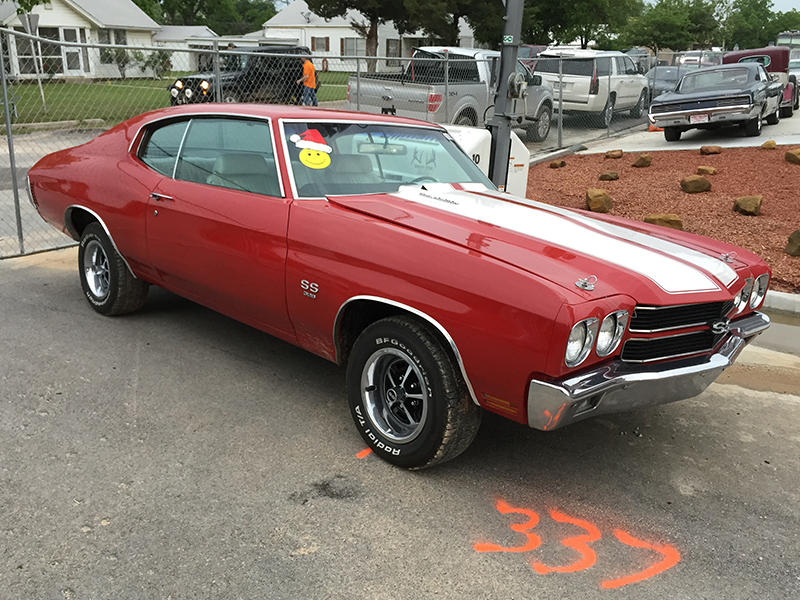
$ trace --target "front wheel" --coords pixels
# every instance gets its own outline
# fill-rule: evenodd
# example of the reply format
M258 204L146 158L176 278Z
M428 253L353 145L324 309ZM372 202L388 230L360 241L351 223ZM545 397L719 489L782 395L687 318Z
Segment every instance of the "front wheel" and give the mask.
M102 227L97 223L91 223L85 228L80 241L78 255L81 286L85 296L92 307L99 313L106 315L118 315L133 312L144 304L149 287L148 283L134 277L116 250Z
M223 102L228 103L237 103L241 102L241 98L239 94L235 92L229 91L223 91L222 98Z
M776 125L780 122L781 112L780 106L774 112L766 117L766 121L768 125Z
M361 436L373 451L384 460L401 467L416 469L429 467L456 457L466 449L475 437L481 420L481 409L473 403L453 359L424 322L415 318L395 316L377 321L362 332L355 343L348 363L347 384L351 413Z
M781 118L789 118L793 116L794 111L794 107L790 104L791 105L786 106L781 109Z
M536 123L532 126L528 128L528 132L531 139L536 142L543 142L547 137L551 128L552 118L552 110L549 106L545 104L539 110Z

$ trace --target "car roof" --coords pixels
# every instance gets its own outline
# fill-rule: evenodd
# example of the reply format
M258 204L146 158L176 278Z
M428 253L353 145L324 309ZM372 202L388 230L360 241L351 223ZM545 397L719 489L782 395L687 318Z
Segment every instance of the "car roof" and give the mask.
M784 71L788 68L788 64L790 56L790 48L782 46L771 46L762 48L743 50L726 53L723 57L723 63L727 64L732 63L737 63L743 59L751 57L766 56L770 57L770 64L765 67L768 71L779 72Z
M414 48L417 50L433 53L447 53L465 55L473 58L479 55L490 56L499 56L500 52L499 51L474 48L469 48L449 46L425 46Z
M385 115L290 105L237 103L203 103L173 106L148 112L132 119L132 122L141 121L140 126L153 121L184 116L197 116L246 117L316 121L355 121L427 127L443 130L440 125L409 118Z
M627 56L623 53L618 51L609 51L585 49L570 47L550 47L539 55L543 55L566 56L572 56L582 58L591 58L599 56Z

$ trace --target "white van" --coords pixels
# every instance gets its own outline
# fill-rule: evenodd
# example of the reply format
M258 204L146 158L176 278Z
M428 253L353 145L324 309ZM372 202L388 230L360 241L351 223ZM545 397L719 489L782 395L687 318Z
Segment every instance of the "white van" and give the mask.
M563 110L565 114L576 113L589 113L598 127L606 128L610 125L614 112L629 110L634 119L642 117L646 110L648 90L647 79L628 56L620 52L587 50L564 47L554 47L540 53L534 71L542 76L542 81L554 87L554 105L558 106L560 91L563 98ZM559 62L562 75L563 88L560 88L559 73Z

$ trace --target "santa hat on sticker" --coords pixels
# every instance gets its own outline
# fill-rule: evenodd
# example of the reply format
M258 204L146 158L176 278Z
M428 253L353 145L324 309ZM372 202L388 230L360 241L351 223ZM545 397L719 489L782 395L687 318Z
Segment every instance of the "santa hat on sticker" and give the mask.
M297 148L315 150L321 152L330 153L333 149L326 144L318 130L309 129L301 134L292 134L289 139L294 143Z

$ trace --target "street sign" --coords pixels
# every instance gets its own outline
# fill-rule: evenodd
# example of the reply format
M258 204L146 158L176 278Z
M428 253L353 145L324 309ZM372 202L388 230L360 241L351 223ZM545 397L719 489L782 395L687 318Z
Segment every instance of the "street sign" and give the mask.
M508 35L503 37L503 43L505 44L509 44L513 43L513 36L508 36Z

